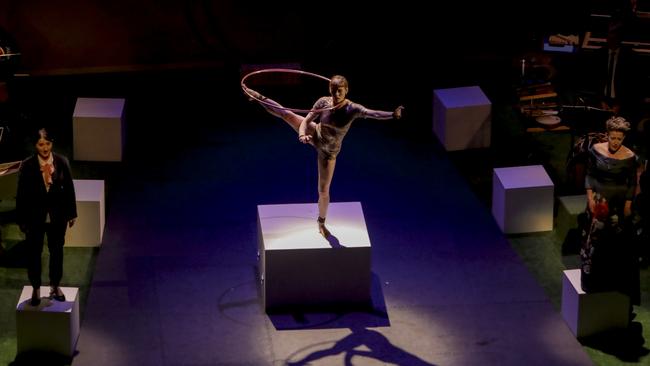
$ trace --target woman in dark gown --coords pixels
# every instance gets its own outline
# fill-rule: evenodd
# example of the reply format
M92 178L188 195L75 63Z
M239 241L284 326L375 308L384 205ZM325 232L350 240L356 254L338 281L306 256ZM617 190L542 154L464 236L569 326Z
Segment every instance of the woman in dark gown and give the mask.
M619 291L630 296L632 304L639 304L640 299L639 288L638 257L635 253L631 233L632 202L636 190L637 180L637 157L630 149L623 145L623 141L631 126L623 117L614 117L607 120L607 141L593 145L590 150L585 183L588 205L587 209L588 225L583 232L583 240L581 252L582 266L582 289L587 292L610 291Z

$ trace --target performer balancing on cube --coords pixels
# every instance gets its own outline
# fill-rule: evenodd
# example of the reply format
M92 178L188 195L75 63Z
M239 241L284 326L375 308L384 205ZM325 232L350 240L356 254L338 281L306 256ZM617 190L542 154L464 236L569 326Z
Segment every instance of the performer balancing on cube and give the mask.
M246 94L258 100L263 107L271 114L284 120L298 133L298 138L301 143L313 145L318 154L317 160L318 170L318 204L319 216L317 220L319 233L327 238L330 234L325 225L328 207L330 200L329 192L336 162L336 158L341 148L342 142L353 121L358 118L367 118L381 120L400 119L402 114L403 106L399 106L393 111L382 111L369 109L346 98L349 90L346 78L340 75L336 75L331 78L329 85L330 96L325 96L318 99L313 106L312 110L304 117L284 107L277 102L262 95L254 90L242 85Z

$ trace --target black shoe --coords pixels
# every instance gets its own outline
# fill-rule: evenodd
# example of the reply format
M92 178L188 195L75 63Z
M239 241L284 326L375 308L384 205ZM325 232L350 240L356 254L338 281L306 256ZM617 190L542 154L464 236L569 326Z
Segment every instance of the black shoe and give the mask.
M53 299L60 302L65 302L66 300L64 293L61 291L59 287L54 287L56 288L51 288L50 295L50 299Z
M39 291L35 289L34 288L30 301L30 305L35 307L39 305L40 305L41 301Z

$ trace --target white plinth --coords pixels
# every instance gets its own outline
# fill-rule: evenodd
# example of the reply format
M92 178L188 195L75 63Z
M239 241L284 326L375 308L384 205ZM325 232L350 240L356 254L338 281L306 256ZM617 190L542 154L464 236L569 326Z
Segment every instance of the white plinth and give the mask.
M40 292L42 297L40 306L32 307L29 303L31 298L32 286L24 286L17 305L16 311L17 350L19 354L26 351L40 351L55 352L69 357L73 356L80 329L78 288L65 287L61 288L66 298L66 302L60 302L46 298L49 294L50 287L41 287Z
M73 116L73 155L75 160L94 161L121 161L122 157L124 138L124 111L125 99L119 98L78 98L76 104Z
M67 246L88 247L101 245L103 236L105 221L105 197L104 180L74 180L76 199L77 212L78 216L74 226L67 229L65 244Z
M562 301L561 308L563 317L573 334L577 337L582 337L592 335L602 331L618 328L627 328L629 320L629 312L630 300L628 296L618 292L600 292L587 294L581 289L580 278L581 273L580 269L563 270Z
M587 203L586 195L582 195L562 196L558 198L558 208L556 230L557 235L560 239L564 240L569 230L578 228L578 215L585 212Z
M454 88L434 90L433 119L433 132L447 151L489 147L491 138L491 102L478 86Z
M548 231L553 229L554 184L541 165L494 168L493 180L492 213L503 232L509 234Z
M329 242L319 234L317 226L318 209L317 204L258 205L258 233L260 257L260 273L263 278L263 293L266 310L295 306L321 306L347 304L367 304L370 300L371 266L371 246L360 202L330 203L327 220L327 227L333 236Z
M20 162L10 163L0 164L0 212L9 210L15 208L15 203L17 191L18 169ZM14 166L11 169L10 166Z

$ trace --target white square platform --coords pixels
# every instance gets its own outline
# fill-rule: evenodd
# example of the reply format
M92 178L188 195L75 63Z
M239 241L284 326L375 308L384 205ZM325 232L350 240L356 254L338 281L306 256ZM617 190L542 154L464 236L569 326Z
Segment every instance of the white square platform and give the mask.
M79 309L79 296L78 288L60 287L66 298L65 303L47 299L50 288L46 286L41 287L41 304L35 308L29 304L31 298L32 286L24 286L16 308L17 354L27 351L42 351L55 352L69 357L73 356L79 335L80 326Z
M15 208L15 203L17 192L17 184L19 172L19 168L21 163L19 160L14 162L0 164L0 212L7 210L11 208Z
M491 139L491 102L478 86L452 88L434 90L433 117L433 131L447 151L489 147Z
M122 161L124 139L124 111L125 99L121 98L77 98L73 116L73 155L75 160L92 161Z
M260 259L260 274L263 280L263 293L265 308L269 310L295 306L320 306L358 304L370 304L371 263L371 246L360 202L330 203L326 225L335 239L330 240L334 246L319 234L317 225L318 209L317 204L258 205L258 235Z
M630 300L628 296L618 292L607 292L585 293L581 287L581 269L573 269L563 271L561 309L563 318L575 336L580 337L592 335L602 331L618 328L624 328L628 327Z
M74 225L66 231L65 245L70 247L74 246L81 247L101 246L105 223L105 197L104 180L73 180L75 189L77 212L78 216Z
M587 204L587 199L585 194L580 195L575 195L558 197L558 208L556 222L556 235L563 241L570 230L578 228L578 215L585 212Z
M502 231L509 234L548 231L553 230L554 184L544 169L542 165L532 165L503 168L494 168L493 179L492 213Z

